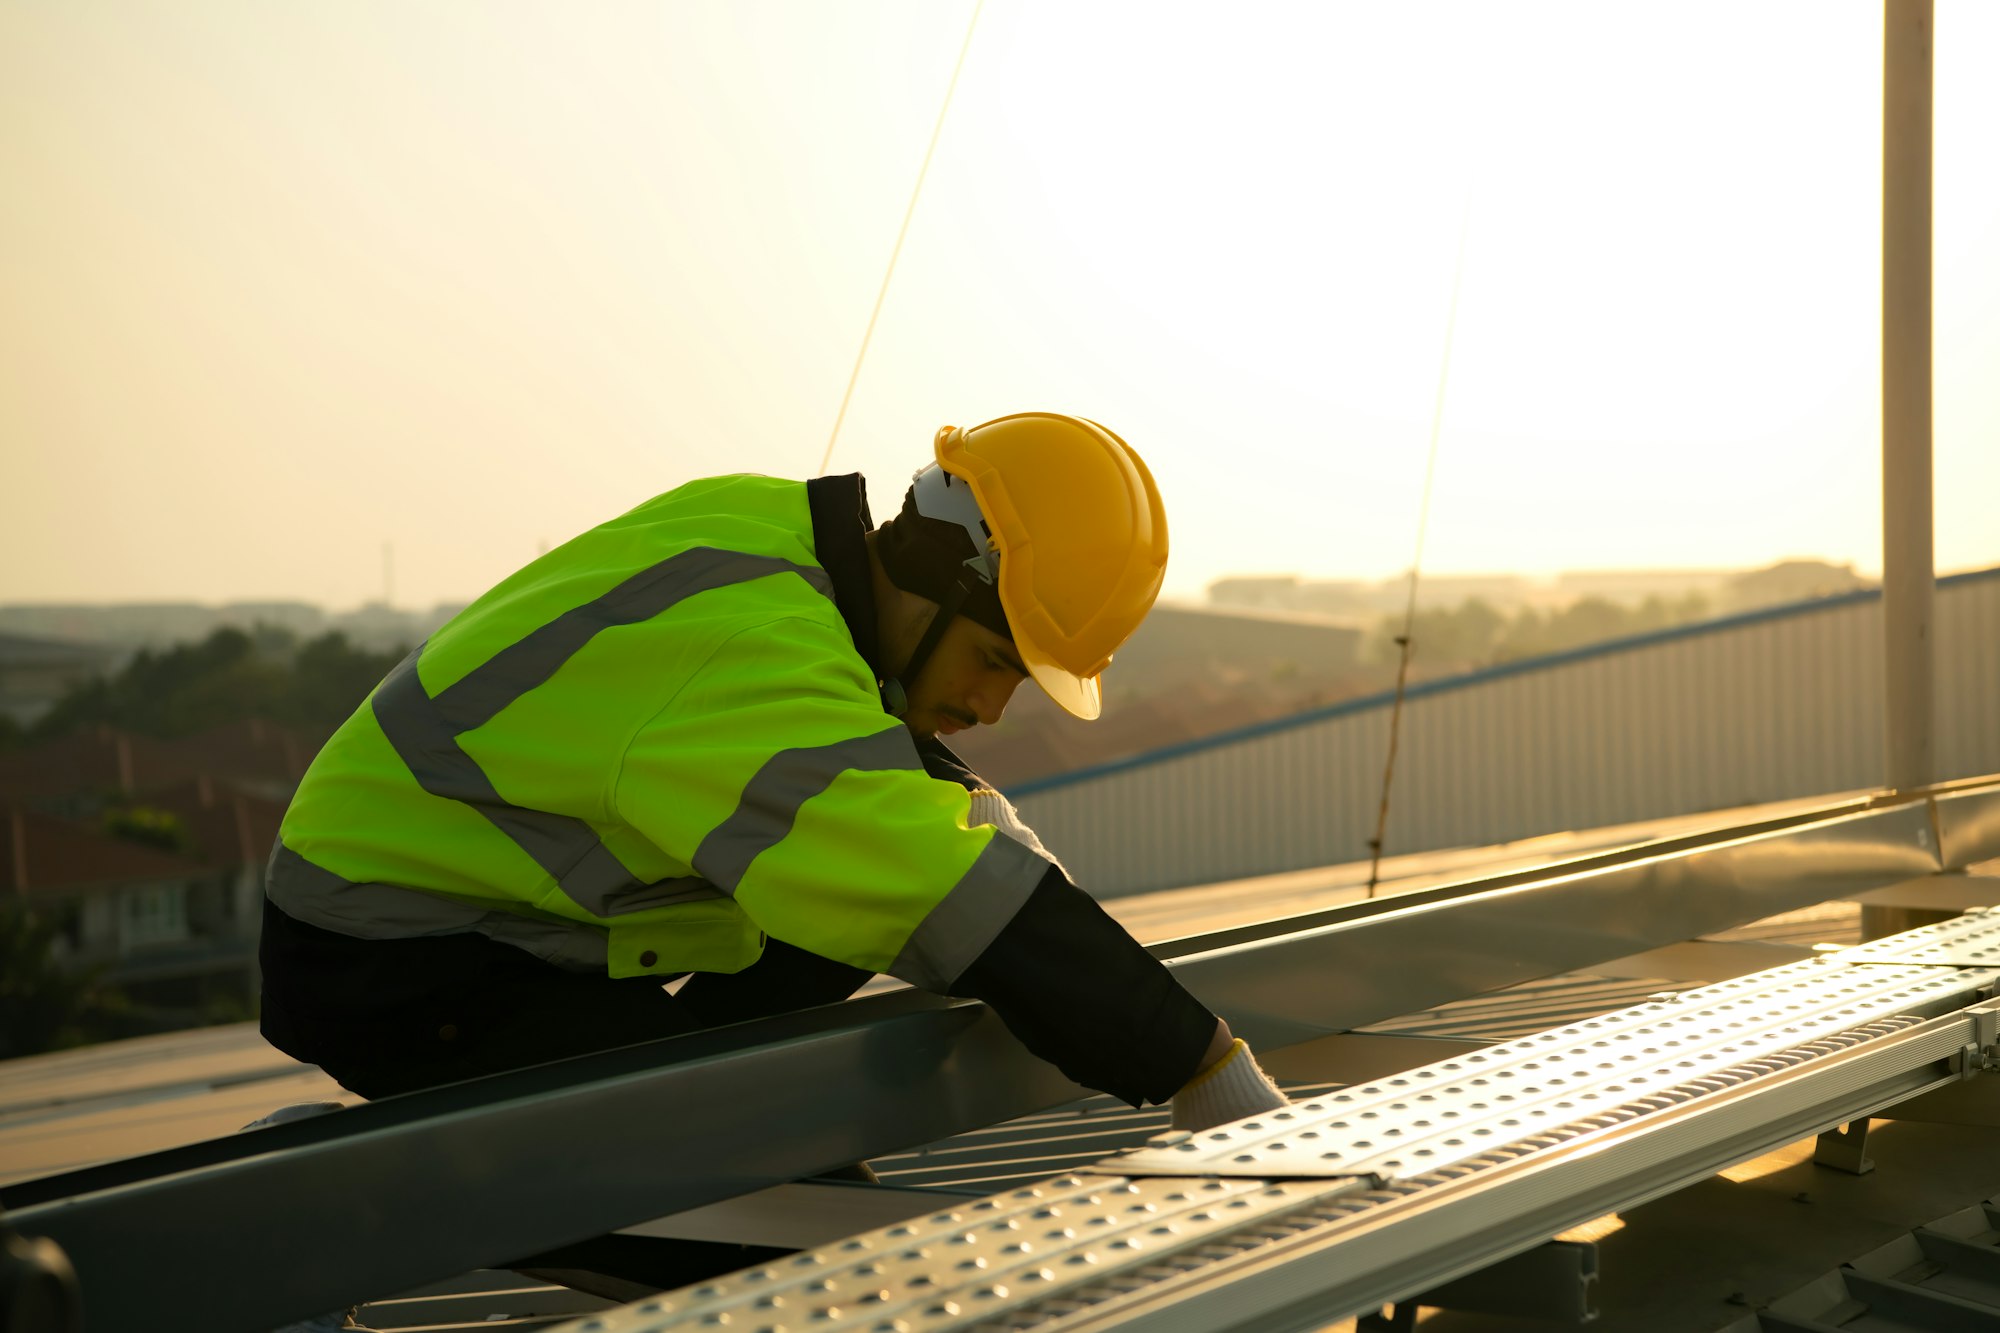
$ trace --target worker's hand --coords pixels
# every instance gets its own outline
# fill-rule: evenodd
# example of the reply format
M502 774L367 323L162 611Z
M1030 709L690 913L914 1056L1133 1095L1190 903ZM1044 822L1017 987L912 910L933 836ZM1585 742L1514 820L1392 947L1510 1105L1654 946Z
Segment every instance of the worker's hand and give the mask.
M969 825L989 824L1061 869L1061 863L1043 845L1034 831L1021 820L1017 810L1007 798L992 789L981 788L970 792L971 807L968 817Z
M1244 1040L1233 1039L1224 1055L1184 1086L1171 1100L1171 1124L1175 1129L1202 1130L1287 1106L1290 1101L1258 1065Z

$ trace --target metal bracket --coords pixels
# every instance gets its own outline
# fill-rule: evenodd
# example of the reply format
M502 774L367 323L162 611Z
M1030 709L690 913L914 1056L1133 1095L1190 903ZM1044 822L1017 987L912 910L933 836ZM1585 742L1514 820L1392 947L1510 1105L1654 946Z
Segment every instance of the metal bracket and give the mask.
M1583 1324L1597 1318L1591 1299L1598 1272L1597 1249L1592 1242L1552 1240L1389 1307L1387 1312L1365 1315L1356 1320L1356 1333L1406 1333L1415 1326L1416 1312L1421 1307Z
M22 1237L13 1231L0 1214L0 1322L19 1333L70 1333L82 1328L77 1278L63 1250L51 1239Z
M2000 1001L1991 1001L1971 1012L1974 1030L1973 1037L1976 1044L1990 1055L2000 1038L2000 1010L1990 1006Z
M2000 1066L2000 1000L1989 999L1963 1013L1971 1023L1970 1037L1943 1061L1944 1067L1958 1079L1882 1108L1876 1113L1879 1118L1920 1122L1990 1126L2000 1125L2000 1086L1979 1076ZM1817 1155L1816 1160L1838 1167L1841 1162Z
M1972 1024L1971 1037L1950 1060L1949 1068L1963 1080L1970 1080L1985 1071L2000 1068L2000 1027L2000 1008L1994 1008L2000 1001L1990 999L1966 1013Z
M1393 1304L1380 1311L1359 1316L1355 1322L1356 1333L1413 1333L1419 1309L1418 1302L1411 1301Z
M1813 1159L1815 1164L1825 1166L1858 1176L1872 1172L1875 1164L1865 1153L1869 1121L1863 1119L1819 1133Z

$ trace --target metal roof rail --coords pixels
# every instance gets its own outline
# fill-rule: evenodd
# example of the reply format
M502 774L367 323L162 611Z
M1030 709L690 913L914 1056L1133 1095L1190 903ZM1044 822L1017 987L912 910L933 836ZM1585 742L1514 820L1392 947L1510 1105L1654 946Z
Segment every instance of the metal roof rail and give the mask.
M1021 1048L984 1006L905 991L585 1057L361 1106L325 1117L0 1188L15 1227L59 1242L78 1271L91 1328L206 1329L274 1323L580 1239L1066 1102L1080 1090ZM1816 820L1754 831L1730 830L1519 877L1394 898L1157 947L1189 987L1259 1049L1272 1049L1930 873L1946 866L2000 854L2000 782L1856 807L1843 803Z
M908 1333L994 1328L1060 1333L1309 1329L1413 1297L1534 1247L1562 1229L1657 1196L1722 1168L1983 1071L2000 1030L2000 920L1980 912L1869 945L1736 979L1459 1056L1200 1134L1175 1132L1079 1173L938 1212L563 1326L570 1333L670 1333L725 1324L776 1333L808 1329Z

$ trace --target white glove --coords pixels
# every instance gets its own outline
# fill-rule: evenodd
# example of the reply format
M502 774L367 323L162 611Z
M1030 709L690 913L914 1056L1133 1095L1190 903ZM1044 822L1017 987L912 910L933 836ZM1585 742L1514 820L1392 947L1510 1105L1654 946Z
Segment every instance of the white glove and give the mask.
M283 1124L343 1109L345 1104L336 1100L328 1100L288 1105L242 1126L239 1132Z
M1015 806L997 791L983 788L970 792L971 806L967 821L970 826L991 825L1068 874L1059 861L1043 845L1034 831L1021 820Z
M1257 1064L1246 1043L1238 1037L1223 1057L1188 1083L1171 1100L1172 1128L1198 1131L1288 1106L1290 1101Z

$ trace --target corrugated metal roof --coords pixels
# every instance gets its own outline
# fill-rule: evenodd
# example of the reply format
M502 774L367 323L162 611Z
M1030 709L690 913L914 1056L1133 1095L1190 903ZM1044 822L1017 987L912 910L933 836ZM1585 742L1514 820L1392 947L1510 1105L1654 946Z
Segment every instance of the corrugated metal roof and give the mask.
M1733 630L1823 613L1845 607L1879 604L1881 595L1878 588L1760 609L1597 643L1562 652L1504 663L1459 675L1420 682L1405 688L1405 701L1458 691L1497 680L1683 640L1702 638ZM1177 755L1218 748L1265 734L1308 726L1316 722L1388 706L1395 699L1394 691L1385 691L1170 747L1110 763L1025 783L1011 793L1017 797L1084 782L1108 773L1148 765ZM2000 566L1936 578L1938 592L2000 581ZM1996 650L1989 640L1980 639L1990 658Z
M0 1157L11 1175L39 1175L83 1162L224 1134L278 1104L332 1094L330 1082L265 1048L247 1024L10 1063L0 1109ZM1460 1049L1629 1003L1665 988L1769 966L1772 949L1801 955L1816 944L1849 942L1859 935L1859 908L1853 903L1830 903L1739 927L1698 946L1672 946L1603 965L1589 973L1550 978L1267 1055L1266 1062L1299 1095L1423 1064ZM1141 1142L1166 1120L1162 1110L1137 1111L1097 1098L877 1160L885 1183L922 1190L990 1190L1055 1175ZM364 1312L377 1328L536 1326L579 1308L535 1304L539 1299L568 1300L565 1290L491 1274L476 1274L448 1287L404 1294ZM43 1154L42 1160L19 1171L17 1150L26 1145ZM1438 1328L1484 1328L1496 1325L1445 1323Z
M1873 785L1882 774L1880 604L1865 597L1835 600L1612 644L1417 686L1405 702L1385 846L1388 852L1494 844L1562 829L1597 827ZM1391 711L1388 696L1376 696L1015 789L1024 817L1090 891L1108 897L1360 860L1375 833ZM2000 693L1990 688L2000 657L2000 570L1943 582L1938 593L1938 773L1960 776L2000 769Z

